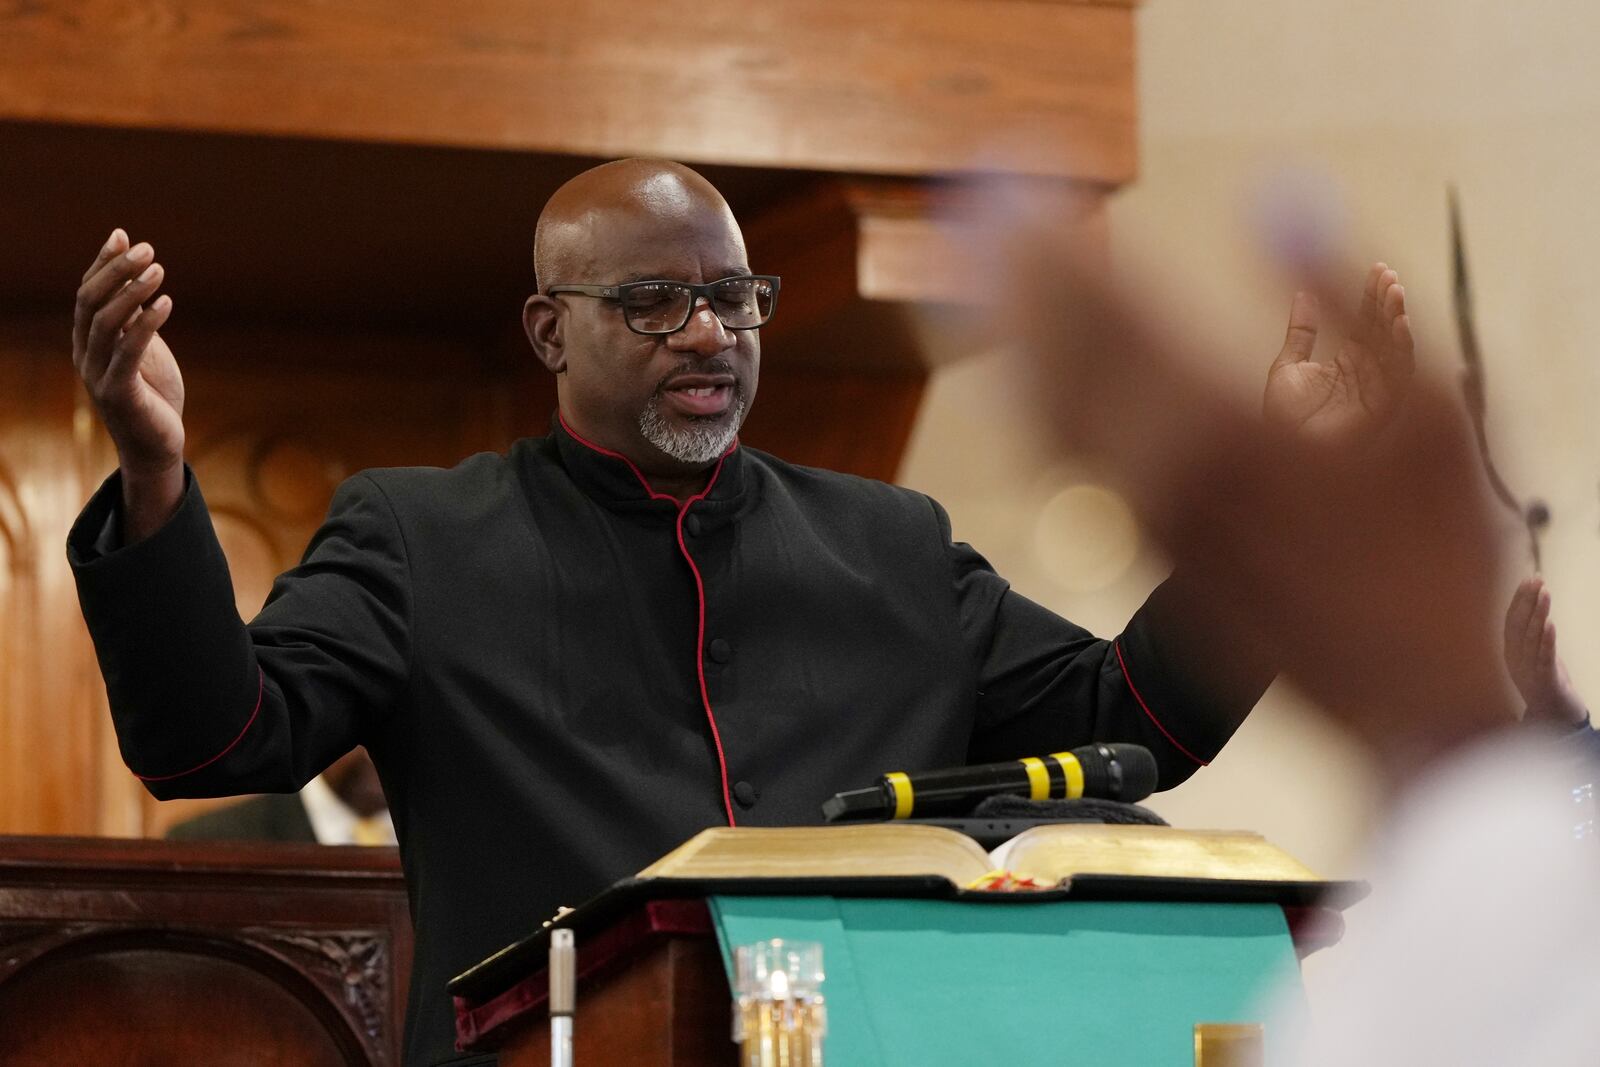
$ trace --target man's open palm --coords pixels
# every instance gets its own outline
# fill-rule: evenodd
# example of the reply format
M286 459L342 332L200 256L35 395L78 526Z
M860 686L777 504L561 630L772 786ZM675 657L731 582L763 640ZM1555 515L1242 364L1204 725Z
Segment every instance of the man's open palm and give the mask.
M1352 334L1343 339L1333 360L1319 363L1311 359L1319 327L1319 308L1313 295L1296 293L1283 349L1270 367L1264 399L1265 415L1272 424L1292 431L1305 440L1337 447L1354 444L1373 435L1387 425L1402 403L1414 371L1414 345L1405 308L1405 295L1396 272L1379 262L1370 270Z

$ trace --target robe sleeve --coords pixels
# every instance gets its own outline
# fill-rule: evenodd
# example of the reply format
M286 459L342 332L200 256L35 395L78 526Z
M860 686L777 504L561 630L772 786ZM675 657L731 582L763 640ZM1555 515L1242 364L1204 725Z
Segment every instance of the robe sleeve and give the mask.
M1117 637L1102 639L1015 592L971 546L951 540L948 516L934 503L954 583L962 634L978 668L977 716L968 759L987 762L1058 751L1100 740L1145 745L1157 759L1160 789L1175 787L1216 756L1270 683L1275 672L1260 650L1227 646L1205 627L1205 606L1177 575L1156 589Z
M113 475L90 500L69 535L67 549L83 612L98 656L123 761L161 799L295 790L365 736L394 709L405 691L409 674L411 586L404 541L389 500L371 477L361 474L343 483L300 565L277 579L264 609L248 627L237 613L229 570L196 479L186 470L186 491L176 515L153 536L123 547L118 540L121 476Z

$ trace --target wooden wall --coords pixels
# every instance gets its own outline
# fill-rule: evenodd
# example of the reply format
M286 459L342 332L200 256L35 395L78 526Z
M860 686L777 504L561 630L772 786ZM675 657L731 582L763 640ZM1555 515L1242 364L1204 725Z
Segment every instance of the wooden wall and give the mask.
M277 572L295 561L340 478L367 465L448 463L548 427L554 389L533 366L517 317L532 284L531 233L540 205L561 182L603 157L667 155L694 163L723 190L745 227L755 269L784 275L784 303L763 336L762 388L743 439L796 461L892 479L912 428L931 363L960 354L960 342L937 351L917 318L963 296L965 267L935 221L946 174L972 169L1000 130L1010 170L1035 180L1076 183L1098 196L1135 174L1132 22L1129 0L835 0L759 5L713 0L569 4L555 0L328 4L306 0L43 0L0 8L0 258L0 833L156 834L204 802L154 805L121 766L62 549L71 518L115 463L68 360L70 303L84 265L114 225L155 244L177 307L166 335L187 379L189 446L234 571L241 614L251 615Z
M497 369L468 347L447 339L243 331L194 327L173 331L187 386L188 453L204 491L232 570L241 617L257 612L276 575L296 562L340 480L369 465L450 464L475 451L504 448L519 435L545 432L554 403L551 381L530 370ZM0 738L0 832L158 834L172 823L213 805L205 801L154 802L117 758L98 670L80 617L64 551L66 532L83 503L115 465L114 455L72 370L67 339L57 324L11 322L0 333ZM887 477L913 422L921 381L778 372L763 383L761 418L752 418L748 440L804 462ZM870 418L879 430L851 431L852 422Z
M366 466L409 463L448 464L473 451L504 446L528 420L512 398L519 384L484 372L474 354L444 340L190 329L178 332L187 392L188 453L205 492L233 572L241 616L248 618L260 607L275 575L295 563L340 479ZM96 665L82 624L64 554L65 534L79 507L114 465L114 456L74 375L60 326L11 324L0 336L0 527L4 556L0 577L0 737L0 832L154 833L205 804L155 805L117 759Z
M89 831L99 827L99 765L110 722L102 711L104 697L80 617L64 552L64 536L92 471L104 466L104 448L72 374L60 372L62 333L53 338L55 351L46 356L47 334L18 330L13 326L0 335L0 743L0 831Z

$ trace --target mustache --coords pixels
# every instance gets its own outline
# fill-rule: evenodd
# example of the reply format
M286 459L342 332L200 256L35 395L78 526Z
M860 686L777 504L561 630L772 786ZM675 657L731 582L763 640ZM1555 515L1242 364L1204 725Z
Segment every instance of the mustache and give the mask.
M676 380L682 377L692 375L725 375L734 379L733 386L736 395L742 395L742 382L737 375L731 362L721 356L705 361L684 360L660 379L655 390L657 396L669 389Z

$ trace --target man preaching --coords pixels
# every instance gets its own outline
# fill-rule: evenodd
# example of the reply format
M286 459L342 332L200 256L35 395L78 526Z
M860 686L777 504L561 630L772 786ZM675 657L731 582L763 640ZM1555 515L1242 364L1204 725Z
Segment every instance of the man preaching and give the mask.
M68 550L104 676L124 761L158 798L294 791L354 745L366 745L380 771L399 839L417 937L405 1041L407 1064L454 1062L448 978L711 825L816 823L822 800L892 768L920 769L1057 751L1098 739L1137 742L1154 752L1167 789L1216 755L1272 677L1258 653L1216 640L1182 574L1161 585L1115 639L1101 640L1015 593L970 546L952 541L947 515L928 497L890 485L795 465L739 445L738 431L758 392L761 328L779 308L780 279L753 273L739 227L718 191L677 163L623 159L577 175L548 201L534 235L538 289L522 315L534 354L556 376L558 405L548 434L446 469L373 469L344 482L299 566L280 577L259 616L244 624L196 477L184 464L183 381L159 330L174 310L152 248L115 230L85 275L76 303L74 361L118 450L119 469L92 498L70 534ZM1268 378L1268 413L1312 438L1350 439L1383 426L1411 374L1402 290L1381 264L1367 279L1364 331L1327 364L1310 361L1315 309L1297 302L1288 341Z

